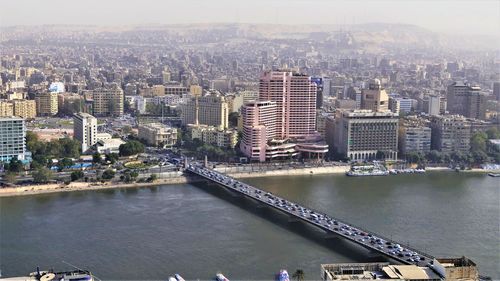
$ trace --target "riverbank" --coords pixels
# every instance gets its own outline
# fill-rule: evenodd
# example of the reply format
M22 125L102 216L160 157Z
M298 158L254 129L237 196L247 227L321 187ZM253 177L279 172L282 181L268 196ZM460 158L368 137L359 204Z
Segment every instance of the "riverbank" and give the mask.
M129 188L150 187L175 184L182 184L202 181L199 178L186 176L178 171L178 173L164 177L149 183L132 183L114 182L96 183L74 182L67 185L62 183L60 184L51 184L29 185L16 187L0 188L0 197L30 195L59 192L98 190L103 190L123 188ZM216 168L216 170L238 179L263 177L284 176L316 175L337 174L343 174L349 170L351 166L343 166L310 167L298 168L269 170L247 171L241 171L236 167L226 167ZM445 167L428 167L426 171L446 171L452 172L456 170ZM482 173L499 172L490 170L476 169L464 170L459 172L476 173Z
M164 179L158 179L153 182L143 183L133 183L113 182L97 183L73 182L67 185L63 183L59 184L51 184L29 185L16 187L2 188L0 190L0 197L30 195L60 192L78 191L99 190L103 190L123 188L127 188L150 187L173 184L179 184L190 183L200 181L199 179L192 178L181 175L176 177L171 177Z
M131 183L115 182L95 183L73 182L68 185L64 184L51 184L29 185L16 187L0 188L0 197L28 195L61 192L77 191L98 190L103 190L121 188L128 188L149 187L174 184L182 184L195 182L201 180L196 178L186 176L181 173L177 173L166 177L161 177L154 182L150 183ZM225 173L235 178L250 178L261 177L284 176L310 175L327 174L338 174L345 173L349 168L349 166L329 166L327 167L312 167L289 169L283 169L260 171L240 171L235 167L231 167L216 168L217 171Z

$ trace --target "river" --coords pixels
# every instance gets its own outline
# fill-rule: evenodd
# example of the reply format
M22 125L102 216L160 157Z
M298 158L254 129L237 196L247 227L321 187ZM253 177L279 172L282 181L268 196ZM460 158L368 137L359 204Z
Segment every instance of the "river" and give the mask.
M0 268L3 276L25 275L39 266L43 268L70 269L63 261L91 270L98 278L110 280L164 280L176 272L188 279L210 279L219 271L234 280L260 279L269 281L280 268L287 268L290 273L299 268L304 270L307 279L319 279L320 263L383 261L382 257L338 238L327 237L322 233L304 224L290 221L286 216L265 208L257 208L250 200L235 196L217 186L202 184L184 184L151 188L81 191L0 198ZM446 172L435 172L422 175L402 175L383 177L350 178L340 175L315 175L286 177L252 178L245 181L284 197L427 252L438 257L467 256L477 263L481 274L500 279L498 248L499 244L500 180L483 175Z

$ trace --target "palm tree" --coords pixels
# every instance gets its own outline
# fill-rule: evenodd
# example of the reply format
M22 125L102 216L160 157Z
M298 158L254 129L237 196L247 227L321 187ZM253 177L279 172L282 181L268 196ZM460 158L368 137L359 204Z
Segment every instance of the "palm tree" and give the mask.
M302 269L298 269L293 273L292 277L296 279L298 281L303 281L304 279L304 271Z

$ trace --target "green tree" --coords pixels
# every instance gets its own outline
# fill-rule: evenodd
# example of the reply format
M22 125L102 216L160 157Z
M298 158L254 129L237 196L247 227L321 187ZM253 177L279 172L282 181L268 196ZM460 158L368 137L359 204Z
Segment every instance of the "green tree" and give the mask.
M76 181L84 177L84 175L83 171L77 170L78 171L73 171L71 174L71 181Z
M305 277L304 271L302 269L298 269L293 273L292 277L296 279L298 281L303 281Z
M102 179L106 180L110 180L114 178L115 174L116 173L112 170L108 169L109 170L105 170L102 175Z
M119 156L119 155L115 153L109 153L111 154L106 154L106 161L108 161L112 164L116 163L117 160L118 162Z
M488 137L486 133L480 132L478 132L471 137L470 143L471 149L470 147L471 152L483 151L484 153L486 150L486 146Z
M10 172L17 173L21 172L23 169L23 165L21 161L16 158L18 157L12 157L7 165L4 166L4 168Z
M495 127L488 129L486 132L488 139L500 139L500 130L496 127Z
M129 141L124 144L120 145L119 149L120 155L121 156L128 156L133 155L144 152L144 146L141 142L133 140L132 140L130 141Z
M74 164L72 160L68 158L62 158L58 163L58 170L61 171L64 169L65 169L72 166Z
M101 155L99 152L95 152L92 157L92 162L97 164L101 163L102 160Z
M53 177L53 174L51 170L46 167L41 167L34 171L32 175L33 177L33 181L36 183L46 183L50 181Z
M158 179L158 176L156 174L152 174L148 177L147 181L149 182L153 182Z
M76 140L75 140L68 138L62 138L57 141L56 146L57 144L60 148L60 155L57 156L62 157L77 158L79 157L81 153L80 151L81 147L80 143Z

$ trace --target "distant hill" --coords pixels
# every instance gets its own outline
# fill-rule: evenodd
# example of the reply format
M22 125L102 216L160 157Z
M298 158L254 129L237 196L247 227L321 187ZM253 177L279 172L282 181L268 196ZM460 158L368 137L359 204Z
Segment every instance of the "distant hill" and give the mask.
M115 33L125 32L129 33L138 32L163 32L181 36L185 36L212 31L221 34L227 34L227 38L284 39L338 40L340 35L349 37L358 47L379 49L385 46L410 46L416 48L429 48L478 49L498 49L500 36L474 36L450 35L434 32L418 26L406 24L372 23L351 25L293 25L234 23L202 23L198 24L152 25L117 26L65 25L24 26L0 27L0 41L8 40L9 34L18 33L35 36L41 32L59 34L75 32L76 33Z

